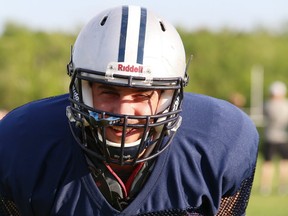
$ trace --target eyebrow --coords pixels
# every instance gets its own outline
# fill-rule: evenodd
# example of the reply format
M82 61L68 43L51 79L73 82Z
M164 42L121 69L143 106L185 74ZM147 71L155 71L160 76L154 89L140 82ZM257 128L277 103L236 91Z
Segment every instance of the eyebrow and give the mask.
M118 88L113 86L109 86L104 84L99 84L98 87L99 89L108 90L118 91ZM141 89L133 88L135 89L131 88L134 90L136 91L134 92L153 92L156 90L150 89ZM126 88L124 87L118 87L121 88Z
M97 88L102 89L112 90L116 90L116 88L115 87L102 84L101 84L97 86Z

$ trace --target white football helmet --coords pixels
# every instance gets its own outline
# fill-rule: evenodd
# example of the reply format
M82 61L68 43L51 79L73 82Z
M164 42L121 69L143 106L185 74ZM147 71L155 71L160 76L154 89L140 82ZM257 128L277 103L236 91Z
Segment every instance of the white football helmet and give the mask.
M180 112L183 95L183 87L187 85L188 79L186 72L186 63L185 52L182 41L178 33L172 25L145 8L136 6L122 6L107 10L94 17L79 33L71 53L71 60L67 67L68 73L71 77L70 92L71 106L67 108L67 115L71 123L75 122L81 129L82 133L78 135L72 124L72 131L78 141L87 154L109 163L126 164L132 164L153 158L163 152L170 143L181 122ZM91 84L94 82L102 83L107 85L122 86L129 88L156 89L161 89L162 92L156 114L148 116L132 116L109 113L93 108ZM106 139L105 128L112 125L123 126L123 134L122 143L114 143ZM125 143L125 131L126 127L141 127L146 128L142 139L134 143ZM127 119L145 119L147 123L134 125L128 124ZM140 156L145 148L145 154Z

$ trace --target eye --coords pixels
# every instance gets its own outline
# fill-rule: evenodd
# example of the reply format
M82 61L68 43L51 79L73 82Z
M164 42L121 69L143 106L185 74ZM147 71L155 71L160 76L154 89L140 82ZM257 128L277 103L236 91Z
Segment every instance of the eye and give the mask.
M100 92L102 93L100 94L108 94L109 95L110 94L115 95L113 94L118 94L114 91L108 90L104 90Z
M134 97L134 100L139 101L145 101L150 100L153 94L153 90L151 93L151 91L147 91L145 92L140 92L136 94L132 97Z
M102 89L100 88L95 91L93 95L94 95L94 100L100 101L104 103L107 102L111 103L118 99L119 95L120 94L116 91L109 89L104 89L106 88Z
M104 90L100 92L100 96L105 97L108 99L115 98L119 96L119 93L114 91L108 90Z

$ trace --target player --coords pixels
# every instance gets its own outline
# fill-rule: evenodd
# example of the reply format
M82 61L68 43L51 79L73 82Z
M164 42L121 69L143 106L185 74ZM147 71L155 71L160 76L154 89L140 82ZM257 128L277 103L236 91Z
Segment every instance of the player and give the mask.
M264 107L265 127L264 134L263 151L264 161L262 165L261 174L261 179L260 192L264 195L269 195L272 191L272 185L273 179L275 172L274 161L277 156L279 160L279 166L277 169L279 172L278 178L279 182L278 186L278 193L281 195L288 195L288 130L288 101L286 97L286 84L280 81L275 81L270 85L269 92L269 99L265 103Z
M81 31L73 47L67 73L72 77L68 95L62 95L32 102L12 111L0 123L0 172L1 176L0 189L2 205L1 210L8 215L13 211L18 212L22 215L130 215L244 215L252 185L257 154L258 134L251 120L239 109L227 102L206 96L183 92L188 82L185 52L180 36L172 25L145 8L136 6L121 6L104 11L92 19Z

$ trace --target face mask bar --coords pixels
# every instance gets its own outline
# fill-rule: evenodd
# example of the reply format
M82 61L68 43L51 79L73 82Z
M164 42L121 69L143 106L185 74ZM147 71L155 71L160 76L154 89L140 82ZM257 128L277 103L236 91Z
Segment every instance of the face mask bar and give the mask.
M67 116L70 116L70 124L73 129L72 121L76 122L76 126L80 126L82 135L80 140L75 128L73 133L77 141L85 152L95 157L108 163L116 163L121 165L126 164L133 164L145 161L156 157L168 147L172 140L176 131L181 124L180 109L183 96L183 87L184 83L182 79L178 78L161 78L153 79L149 85L140 85L146 80L142 77L135 77L119 75L114 75L114 79L122 79L120 83L110 82L107 80L103 79L103 72L92 71L90 70L76 69L73 74L69 89L71 105ZM134 88L153 89L170 90L174 90L174 94L168 111L159 114L148 116L140 116L118 115L98 110L84 104L82 94L82 80L101 83L109 85L122 86ZM123 133L121 139L120 147L111 147L106 139L106 128L113 125L123 127ZM138 145L130 147L128 142L125 145L126 135L126 131L128 127L143 128L143 135ZM139 119L142 124L129 124L129 119ZM113 156L113 152L116 148L118 152L117 157ZM94 147L92 151L89 146L92 140ZM131 157L127 156L131 152L135 153ZM177 104L177 108L173 107L173 104ZM91 74L97 76L89 76ZM88 129L90 132L86 133Z
M106 150L106 158L110 158L110 162L114 163L118 163L121 165L129 163L134 164L135 164L139 156L142 152L149 144L146 141L151 139L151 133L149 124L150 120L149 116L146 117L145 122L140 127L144 129L142 138L141 139L137 145L130 146L131 144L125 142L126 138L126 132L128 127L129 127L128 121L128 116L125 116L123 122L122 126L123 128L122 132L123 131L121 139L121 146L114 149L110 146L106 137L105 131L106 127L96 128L101 131L102 142L105 150ZM129 145L128 147L126 146Z
M85 80L89 82L95 82L108 85L123 87L140 88L150 90L148 89L156 90L154 89L163 90L168 90L179 89L180 85L180 81L181 82L183 87L187 84L186 81L178 77L158 78L153 78L153 79L142 76L133 76L129 75L113 74L113 76L109 76L108 78L104 72L95 71L86 69L78 68L77 68L73 74L72 78L80 80Z

